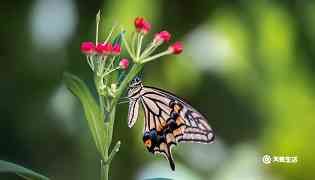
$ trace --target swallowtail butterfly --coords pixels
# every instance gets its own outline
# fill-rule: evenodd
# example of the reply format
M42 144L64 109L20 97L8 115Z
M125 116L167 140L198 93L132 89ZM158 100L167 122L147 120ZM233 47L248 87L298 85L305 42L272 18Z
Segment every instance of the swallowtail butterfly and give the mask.
M154 154L163 154L169 162L171 169L175 171L175 164L171 152L171 148L181 142L192 142L209 144L213 142L215 136L212 128L208 125L207 120L204 116L183 100L169 92L156 88L145 86L143 86L141 79L136 76L129 85L128 96L129 101L128 124L130 128L134 125L138 117L140 104L144 111L144 129L143 142L148 151Z

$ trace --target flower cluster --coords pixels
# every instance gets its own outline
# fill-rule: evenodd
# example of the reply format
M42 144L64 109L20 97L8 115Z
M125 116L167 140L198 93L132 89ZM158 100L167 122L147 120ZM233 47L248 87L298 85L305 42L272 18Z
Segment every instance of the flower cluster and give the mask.
M83 42L81 45L81 52L85 54L86 54L88 62L90 66L93 71L95 70L95 65L101 63L97 61L105 61L109 58L107 57L112 57L112 60L114 60L116 55L117 56L120 55L120 54L122 50L121 45L118 43L117 43L113 45L110 43L100 43L95 45L93 42ZM126 69L129 67L127 66L123 66L125 67L121 69ZM126 61L126 59L123 60Z
M94 44L94 43L89 41L81 43L81 52L85 54L89 65L93 72L95 72L97 78L99 83L97 88L100 92L99 93L105 96L106 95L115 96L114 92L116 91L117 81L113 80L114 79L108 76L113 73L119 71L120 73L122 72L118 70L126 71L128 69L129 63L128 59L124 58L121 59L119 58L122 51L121 43L114 40L115 43L110 43L108 40L103 43L98 43ZM112 32L111 32L107 39L110 39ZM121 34L119 34L117 38L120 38ZM118 63L118 59L120 59L119 61Z
M181 43L180 42L176 42L173 44L166 50L157 54L151 56L152 53L160 46L165 43L168 43L171 39L171 34L167 31L162 31L155 34L154 37L150 43L143 49L142 46L143 39L146 34L148 34L151 29L151 24L142 17L137 17L134 21L135 28L135 32L134 32L130 43L128 43L125 38L125 44L128 51L131 57L135 63L139 63L142 64L153 60L165 55L172 54L179 54L183 51L183 47ZM130 44L131 46L127 45Z
M99 83L98 89L104 90L109 88L109 94L113 96L113 91L114 91L112 87L116 87L118 82L112 80L113 78L107 76L118 71L121 75L121 71L118 70L126 71L128 69L129 63L128 59L124 58L120 59L120 55L122 51L121 40L117 41L117 38L122 39L125 46L128 52L132 59L134 64L143 64L163 56L171 54L179 54L183 51L183 47L180 42L176 42L170 46L165 50L156 54L152 55L158 47L162 45L171 41L171 34L167 31L161 31L155 34L150 43L143 48L143 38L150 32L151 28L151 24L142 17L137 17L134 21L135 30L131 38L131 42L127 42L124 36L125 32L126 31L122 30L121 31L115 40L114 39L112 44L110 41L111 37L115 28L113 27L111 31L106 39L104 43L99 43L96 39L96 43L90 42L83 42L81 45L81 52L85 54L87 58L87 62L92 70L100 80L100 85ZM110 82L106 81L110 78Z

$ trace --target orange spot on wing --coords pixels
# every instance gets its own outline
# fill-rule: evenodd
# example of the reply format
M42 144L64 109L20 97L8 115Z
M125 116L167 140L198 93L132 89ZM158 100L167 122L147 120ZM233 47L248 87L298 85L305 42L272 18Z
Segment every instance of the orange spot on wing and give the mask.
M149 139L144 142L145 147L146 147L150 148L152 144L151 139Z
M167 125L164 119L160 118L161 123L162 127L165 127Z
M179 115L176 120L176 123L178 126L182 124L185 124L185 122Z
M182 134L182 132L181 128L178 128L173 131L174 136L176 136Z
M173 134L167 134L166 139L166 141L169 145L170 142L174 142L175 140L175 138Z
M176 104L174 106L174 111L178 113L179 113L182 108L180 105Z
M162 129L161 125L159 125L156 127L158 132L160 132Z

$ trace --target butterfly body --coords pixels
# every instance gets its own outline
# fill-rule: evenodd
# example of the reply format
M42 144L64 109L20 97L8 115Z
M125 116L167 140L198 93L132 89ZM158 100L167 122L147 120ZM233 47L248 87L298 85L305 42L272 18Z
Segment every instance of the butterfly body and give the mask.
M129 103L128 122L128 126L132 128L138 117L140 103L144 111L145 119L143 142L148 151L154 154L161 154L165 156L169 162L172 170L175 170L175 164L171 152L171 148L181 142L213 143L214 138L214 134L203 115L202 115L187 103L181 99L170 93L160 89L146 86L144 86L139 78L135 78L130 84L128 93Z

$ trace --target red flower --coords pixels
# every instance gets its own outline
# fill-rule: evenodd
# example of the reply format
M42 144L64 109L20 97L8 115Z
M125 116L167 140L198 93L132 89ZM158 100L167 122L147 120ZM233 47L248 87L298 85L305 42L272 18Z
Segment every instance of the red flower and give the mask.
M107 54L111 53L112 49L112 44L110 43L103 44L105 43L101 44L97 44L96 48L95 49L97 53L103 54Z
M149 22L145 21L143 25L142 33L143 32L145 34L149 32L151 28L151 24Z
M151 24L149 22L145 21L143 17L137 17L134 22L135 28L136 26L136 31L139 32L141 32L145 34L149 32L151 28Z
M95 50L97 53L102 53L103 49L103 46L105 45L101 44L97 44Z
M81 52L88 54L93 53L95 50L95 46L93 42L84 42L82 43L81 44L81 48L80 46Z
M129 63L128 59L124 58L125 59L122 59L119 63L120 68L125 70L128 69Z
M112 49L112 54L117 55L119 55L120 54L122 49L120 45L119 44L115 44Z
M134 20L134 24L138 32L138 29L140 31L143 27L145 21L143 17L138 17Z
M171 53L175 54L179 54L183 51L183 47L181 43L179 42L175 42L174 44L169 47L169 49L171 52Z
M171 34L169 32L165 31L162 31L160 32L155 35L154 42L159 43L168 42L171 38Z

